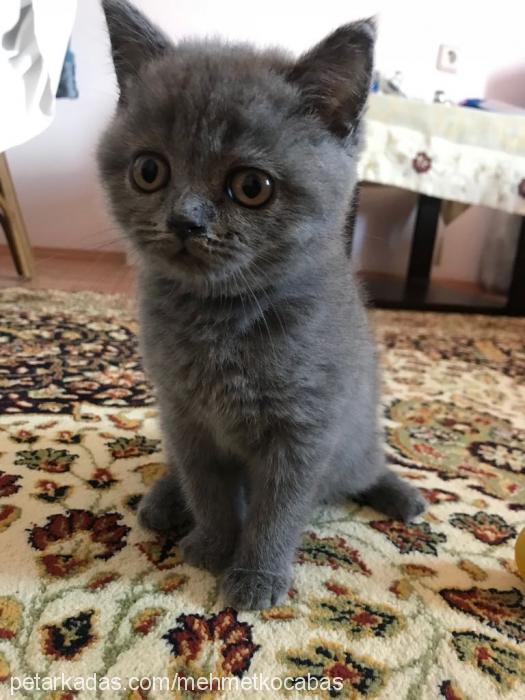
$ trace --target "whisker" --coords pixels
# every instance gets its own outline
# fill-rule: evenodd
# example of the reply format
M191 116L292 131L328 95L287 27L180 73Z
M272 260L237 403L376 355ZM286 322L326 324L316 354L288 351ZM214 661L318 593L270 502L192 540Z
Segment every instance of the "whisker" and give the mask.
M87 253L94 252L98 252L101 256L105 251L102 249L120 242L121 242L121 238L116 238L118 239L113 239L89 248L87 249L77 249L79 253L85 252ZM56 248L56 252L48 254L44 256L38 256L38 263L45 263L54 261L62 257L64 253L64 250L60 248ZM97 262L98 258L96 258L94 262L95 264ZM114 251L117 252L122 252L120 251Z
M255 293L253 291L247 279L244 275L243 271L239 268L239 272L243 278L248 290L252 297L255 303L259 310L261 318L265 326L268 336L269 341L271 346L275 361L277 361L277 356L270 329L267 322L264 312ZM262 341L262 334L261 339Z
M243 295L238 283L238 273L234 271L232 281L235 285L237 293L237 295L240 299L243 310L245 321L248 321L248 314L247 314ZM233 314L233 309L234 297L231 297L230 314Z
M288 335L288 331L285 327L283 320L271 298L267 291L263 286L258 288L268 301L268 307L272 310L276 317L278 321L284 336L286 337ZM273 284L266 274L259 266L255 265L255 270L265 278L270 284L270 286Z

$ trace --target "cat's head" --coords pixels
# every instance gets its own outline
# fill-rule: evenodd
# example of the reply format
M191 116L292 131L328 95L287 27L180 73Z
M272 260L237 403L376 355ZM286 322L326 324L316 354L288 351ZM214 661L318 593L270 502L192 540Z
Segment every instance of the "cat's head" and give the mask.
M258 51L247 45L230 45L218 42L182 42L176 45L125 0L103 0L120 94L116 115L99 145L99 169L115 215L142 261L152 273L178 280L189 289L201 290L255 286L276 278L308 260L320 259L340 242L355 177L358 126L369 89L375 32L373 20L343 26L298 60L276 51Z

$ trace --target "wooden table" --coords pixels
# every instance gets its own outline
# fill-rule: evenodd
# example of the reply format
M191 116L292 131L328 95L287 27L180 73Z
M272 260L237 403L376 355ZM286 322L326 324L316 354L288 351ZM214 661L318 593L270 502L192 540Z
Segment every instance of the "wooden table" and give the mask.
M425 103L386 95L371 95L367 117L367 144L358 168L361 181L398 187L419 193L417 214L406 279L400 282L371 279L368 287L374 303L382 307L525 315L525 118L520 115L499 114L459 107ZM511 282L506 303L488 302L486 296L480 304L473 295L457 291L433 289L430 283L432 259L442 201L454 201L469 205L480 204L522 216L522 222Z

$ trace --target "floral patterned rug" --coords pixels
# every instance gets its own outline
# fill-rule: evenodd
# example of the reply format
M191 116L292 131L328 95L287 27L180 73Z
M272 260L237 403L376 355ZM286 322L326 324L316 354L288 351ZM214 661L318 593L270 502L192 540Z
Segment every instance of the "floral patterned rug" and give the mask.
M142 493L163 471L163 456L151 389L140 370L133 313L122 299L93 295L6 290L0 294L0 697L69 700L98 697L131 700L184 697L227 698L303 697L307 687L315 698L462 699L525 698L525 583L514 568L513 545L517 532L525 526L525 320L381 311L373 314L384 367L384 423L393 467L419 487L429 502L429 511L419 522L405 525L355 503L317 510L301 543L288 600L282 606L254 614L223 607L214 577L184 564L174 539L157 537L137 526L136 509ZM203 679L197 689L188 680Z

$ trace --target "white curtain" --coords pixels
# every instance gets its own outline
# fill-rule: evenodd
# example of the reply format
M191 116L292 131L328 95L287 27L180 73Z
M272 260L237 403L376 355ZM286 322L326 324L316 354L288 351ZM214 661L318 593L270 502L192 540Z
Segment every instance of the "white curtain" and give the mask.
M76 9L76 0L0 0L0 152L28 140L42 131L51 123L55 109L55 97L65 54L72 30Z

